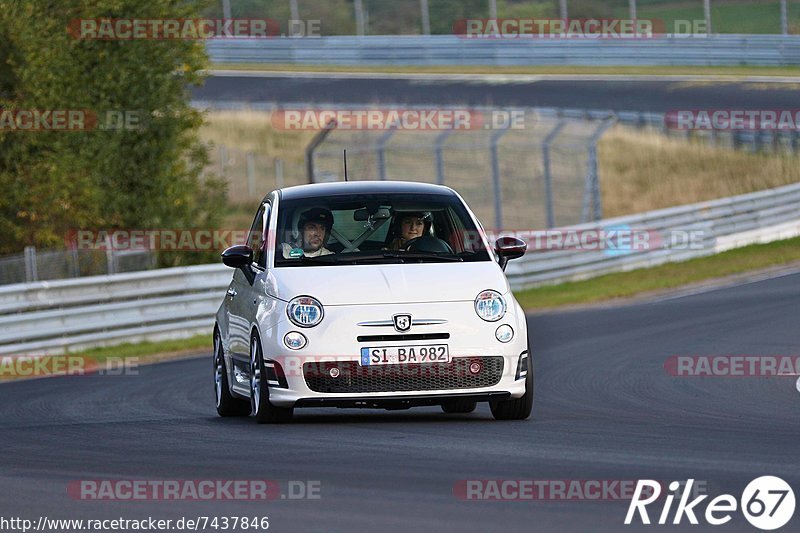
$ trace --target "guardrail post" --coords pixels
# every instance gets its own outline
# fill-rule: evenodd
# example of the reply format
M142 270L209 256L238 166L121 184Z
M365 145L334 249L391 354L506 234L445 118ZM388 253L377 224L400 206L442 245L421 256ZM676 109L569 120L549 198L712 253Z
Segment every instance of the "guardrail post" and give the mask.
M38 281L38 271L36 257L36 248L33 246L26 246L24 249L24 256L26 275L26 281L30 282L34 281Z
M544 178L547 228L551 228L555 227L554 212L552 182L550 151L551 144L566 124L566 120L561 119L545 138L542 144L542 151Z
M385 146L390 139L394 134L396 130L393 128L389 130L379 138L376 144L376 154L378 166L379 180L384 181L386 180Z
M492 134L490 143L492 176L494 197L495 217L495 229L500 232L503 228L502 192L500 173L498 152L497 148L499 141L509 130L508 125Z
M617 117L613 116L604 120L597 128L589 140L587 170L584 193L583 206L581 218L581 223L588 221L589 204L591 200L593 220L600 220L602 216L601 195L600 190L597 155L597 146L601 137L612 125L616 123Z
M436 184L443 185L445 180L444 177L443 142L452 134L452 130L445 130L436 137L435 142L436 177Z

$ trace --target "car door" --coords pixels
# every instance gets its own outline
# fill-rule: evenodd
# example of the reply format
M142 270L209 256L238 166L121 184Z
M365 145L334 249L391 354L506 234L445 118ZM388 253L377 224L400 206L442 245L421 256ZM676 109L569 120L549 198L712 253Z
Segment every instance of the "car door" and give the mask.
M263 286L263 280L256 284L256 279L261 273L263 277L264 268L259 264L264 261L265 235L265 219L268 215L268 204L261 204L249 232L246 243L253 251L253 263L247 267L235 270L231 285L228 291L229 311L230 350L236 365L246 369L249 362L250 336L253 313L254 300L257 301L256 291L259 285Z

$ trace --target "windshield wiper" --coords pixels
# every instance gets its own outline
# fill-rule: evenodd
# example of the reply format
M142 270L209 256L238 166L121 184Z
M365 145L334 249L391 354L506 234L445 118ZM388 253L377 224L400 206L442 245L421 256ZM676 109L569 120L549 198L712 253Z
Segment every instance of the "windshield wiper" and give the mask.
M384 259L415 260L424 260L426 259L459 262L464 261L460 257L449 254L443 254L420 252L410 252L395 250L383 250L365 254L343 254L339 255L339 260L355 263L362 261L372 261Z

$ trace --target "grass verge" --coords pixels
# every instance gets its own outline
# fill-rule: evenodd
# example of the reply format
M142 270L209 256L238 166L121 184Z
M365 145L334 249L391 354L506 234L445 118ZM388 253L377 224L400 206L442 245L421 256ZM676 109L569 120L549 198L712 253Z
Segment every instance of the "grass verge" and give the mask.
M770 243L750 245L711 256L649 268L609 274L586 280L542 287L516 292L515 296L524 309L532 311L563 306L593 303L634 296L650 292L676 288L690 284L775 266L785 265L800 260L800 237Z

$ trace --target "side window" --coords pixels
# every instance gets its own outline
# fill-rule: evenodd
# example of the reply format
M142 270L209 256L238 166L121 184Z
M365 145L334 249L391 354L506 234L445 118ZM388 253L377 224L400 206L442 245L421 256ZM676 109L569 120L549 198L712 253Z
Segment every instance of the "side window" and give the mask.
M263 268L266 264L266 244L265 231L269 224L269 218L270 208L269 204L263 204L260 208L253 222L248 235L247 245L253 250L253 262Z

